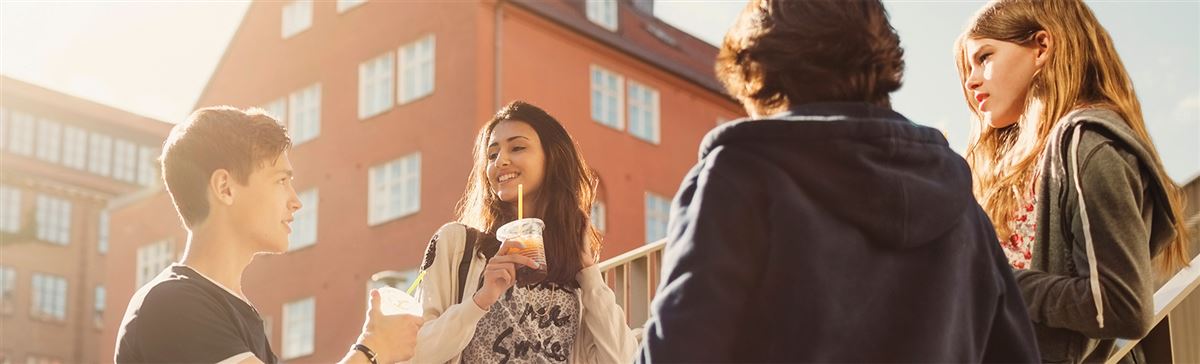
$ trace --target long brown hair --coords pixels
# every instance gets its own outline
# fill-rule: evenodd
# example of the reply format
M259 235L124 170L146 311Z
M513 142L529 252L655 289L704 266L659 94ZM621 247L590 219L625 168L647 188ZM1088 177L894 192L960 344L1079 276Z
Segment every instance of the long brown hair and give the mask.
M493 235L500 226L516 219L510 202L505 202L492 192L487 174L488 159L487 155L488 142L494 128L500 123L506 121L522 122L531 126L539 137L545 157L545 174L536 201L540 206L531 206L537 211L541 211L541 218L546 224L544 237L548 268L547 281L563 285L578 286L575 277L582 266L582 252L588 247L593 252L599 252L600 238L590 221L591 206L595 197L596 178L576 148L576 143L558 121L539 107L520 101L514 101L502 108L480 129L475 142L473 167L466 190L457 208L458 222ZM486 252L497 250L499 242L491 238L486 246L480 247Z
M955 54L963 93L974 119L973 131L965 154L974 174L974 194L993 221L999 237L1011 235L1009 224L1025 192L1036 183L1033 179L1041 154L1056 123L1073 110L1086 106L1106 108L1118 113L1145 145L1153 146L1146 128L1139 102L1130 79L1108 33L1099 23L1090 9L1081 0L1032 1L1028 0L993 0L978 12L955 44ZM992 128L984 121L971 90L965 86L972 68L964 45L967 39L993 39L1030 47L1035 46L1035 35L1041 31L1048 32L1052 43L1047 61L1034 75L1025 105L1027 110L1017 123L1003 128ZM1178 234L1157 261L1161 270L1171 270L1187 263L1188 234L1183 218L1174 222ZM1152 163L1164 184L1171 212L1181 218L1184 202L1181 191L1165 173L1156 150L1152 146L1148 152L1153 159L1142 163Z

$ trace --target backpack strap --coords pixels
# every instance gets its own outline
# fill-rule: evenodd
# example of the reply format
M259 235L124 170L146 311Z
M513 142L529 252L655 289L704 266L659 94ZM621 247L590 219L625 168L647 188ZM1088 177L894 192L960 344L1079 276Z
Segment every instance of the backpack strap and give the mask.
M457 299L456 303L461 303L465 289L465 285L469 271L472 259L476 251L475 246L480 234L478 230L470 227L466 227L465 245L458 269L458 284L459 290L457 294Z

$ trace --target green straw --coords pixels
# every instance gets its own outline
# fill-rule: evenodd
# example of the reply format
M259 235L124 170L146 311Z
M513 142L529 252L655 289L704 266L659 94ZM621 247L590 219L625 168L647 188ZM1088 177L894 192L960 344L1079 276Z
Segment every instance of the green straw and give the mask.
M415 291L418 286L421 282L426 273L426 271L422 270L424 271L421 271L407 291L407 294L411 296Z

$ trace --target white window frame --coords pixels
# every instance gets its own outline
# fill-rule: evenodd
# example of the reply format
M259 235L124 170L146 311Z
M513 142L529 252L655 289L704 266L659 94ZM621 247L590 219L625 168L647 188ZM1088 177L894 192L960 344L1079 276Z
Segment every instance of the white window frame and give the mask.
M310 355L314 352L316 312L315 305L315 297L308 297L286 303L283 307L282 340L281 359L288 360Z
M343 13L364 4L368 0L337 0L337 5L336 5L338 13Z
M32 297L31 298L31 309L30 313L32 317L61 321L65 320L66 316L67 290L67 280L63 277L51 274L41 273L33 273L31 280Z
M118 138L114 140L113 151L113 156L112 177L118 180L131 183L137 182L138 178L137 170L138 164L138 145L128 140Z
M104 134L92 132L89 136L88 172L104 176L111 176L112 172L113 144L113 137Z
M93 315L94 325L98 328L102 326L106 308L106 296L107 294L105 286L101 284L96 286L93 291Z
M586 8L585 10L587 18L592 22L610 31L617 31L619 26L618 15L618 4L617 0L586 0Z
M9 139L7 145L9 151L17 155L30 156L34 155L34 147L36 131L36 119L33 115L13 110L11 114L12 118L8 133Z
M159 163L157 162L158 154L156 148L145 146L140 146L138 154L138 184L149 187L157 184L159 180Z
M617 130L624 130L625 124L624 77L617 73L596 65L591 65L589 75L590 91L589 95L590 103L590 114L593 121ZM608 120L613 117L616 120Z
M37 196L36 214L37 230L36 235L38 239L58 245L65 246L69 244L71 235L71 224L72 202L64 198L43 194Z
M62 164L68 167L78 170L87 170L88 130L68 124L63 126L63 147Z
M318 189L314 187L298 194L298 197L301 202L302 208L294 213L294 220L291 224L292 232L289 236L289 242L288 251L293 251L313 245L317 242L319 221L319 193Z
M645 228L644 243L648 244L666 237L667 233L667 225L669 220L671 200L651 192L645 192Z
M160 273L174 262L175 258L174 245L172 239L164 239L142 246L137 249L137 271L135 283L135 289L139 288L155 278Z
M99 212L97 219L97 252L102 255L107 254L109 246L110 232L110 214L108 210L103 210Z
M429 34L413 42L400 47L397 53L397 105L407 104L428 96L434 92L436 81L436 38L434 34Z
M296 0L286 4L282 7L281 20L281 38L288 39L308 29L312 26L313 18L313 0Z
M628 85L627 108L630 134L640 139L656 145L660 143L661 132L660 111L660 95L658 90L637 82L630 80Z
M420 211L421 179L421 152L414 153L371 167L368 172L368 225L373 226L414 214ZM399 190L400 195L396 196L393 192Z
M14 268L6 266L0 265L0 314L11 314L16 304L16 290L17 274Z
M590 215L592 224L599 233L606 233L607 211L606 204L600 200L596 200L592 206Z
M14 233L20 231L22 227L22 216L23 212L22 205L22 190L16 187L5 185L0 185L0 231Z
M320 135L321 123L322 86L319 82L291 93L288 97L290 106L288 112L288 128L294 147L316 138Z
M265 111L267 115L272 117L281 125L289 125L287 122L288 101L286 97L280 97L259 107Z
M364 120L383 113L391 109L395 103L393 95L395 88L395 54L390 51L359 64L358 111L358 120Z
M62 144L62 124L58 122L44 118L37 120L37 130L36 157L41 160L53 163L57 163L61 160Z

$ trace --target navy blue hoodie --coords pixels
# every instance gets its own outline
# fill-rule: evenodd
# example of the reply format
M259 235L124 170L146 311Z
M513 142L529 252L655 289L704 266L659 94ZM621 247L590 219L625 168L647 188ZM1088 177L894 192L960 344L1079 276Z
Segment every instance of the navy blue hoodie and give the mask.
M698 164L689 172L673 202L663 263L662 280L647 326L638 362L1039 362L1038 350L1029 317L989 220L971 194L971 176L965 160L951 150L940 131L916 125L892 110L856 103L806 104L766 119L731 122L708 133L701 146Z

